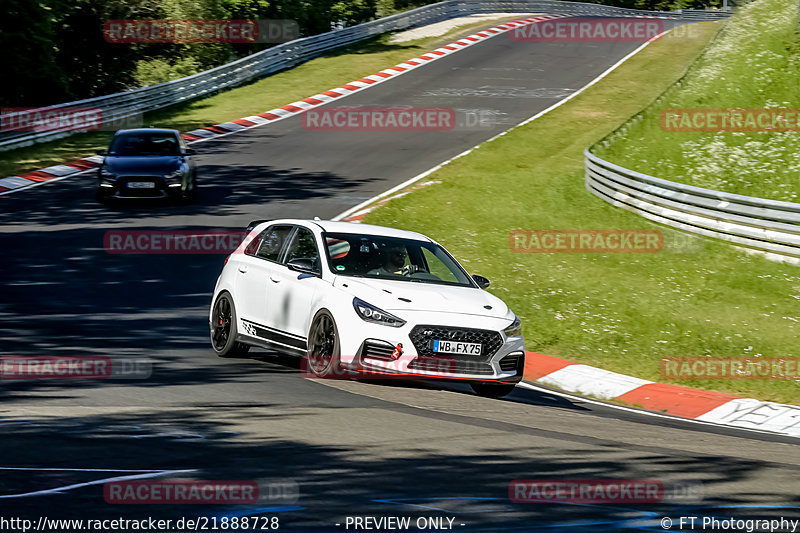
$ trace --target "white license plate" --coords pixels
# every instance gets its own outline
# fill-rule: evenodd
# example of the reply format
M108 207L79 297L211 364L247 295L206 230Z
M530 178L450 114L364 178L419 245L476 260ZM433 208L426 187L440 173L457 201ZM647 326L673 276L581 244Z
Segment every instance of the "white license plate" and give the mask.
M151 189L155 188L155 183L153 182L129 182L127 185L128 188L137 189Z
M436 353L443 353L469 355L481 355L482 345L478 343L469 343L440 340L433 340L433 351Z

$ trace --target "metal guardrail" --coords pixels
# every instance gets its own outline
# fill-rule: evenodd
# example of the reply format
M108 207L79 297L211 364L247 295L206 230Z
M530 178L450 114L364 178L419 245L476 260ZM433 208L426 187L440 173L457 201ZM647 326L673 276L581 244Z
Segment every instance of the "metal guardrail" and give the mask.
M734 244L766 253L771 258L800 265L800 204L746 196L706 189L665 180L627 169L604 160L585 149L585 181L587 189L593 194L614 205L639 214L651 220L693 233L725 240Z
M596 4L555 0L448 0L347 28L303 38L275 46L232 62L191 76L138 89L41 108L42 112L63 110L67 108L95 108L101 110L103 123L113 123L151 111L182 103L232 87L261 76L296 66L335 48L354 43L384 32L408 29L466 15L497 12L540 12L573 15L682 17L687 13L637 10ZM11 132L0 134L0 150L6 150L64 137L75 132L63 130L52 130L43 132Z

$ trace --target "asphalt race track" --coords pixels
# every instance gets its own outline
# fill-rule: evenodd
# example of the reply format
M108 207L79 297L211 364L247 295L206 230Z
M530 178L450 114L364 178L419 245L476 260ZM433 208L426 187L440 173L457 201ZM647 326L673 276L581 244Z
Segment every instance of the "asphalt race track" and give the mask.
M296 360L255 349L248 359L222 360L209 347L207 317L211 291L225 255L112 255L103 250L103 235L110 229L238 229L257 218L333 216L452 157L544 109L586 84L636 47L639 43L518 43L503 34L332 104L350 107L450 107L497 118L487 125L462 124L451 132L333 132L304 130L298 117L193 146L199 151L200 199L194 206L123 204L106 207L94 203L95 177L79 176L0 198L0 249L3 253L0 298L2 356L100 355L115 358L146 358L154 364L149 379L61 380L4 380L0 389L0 517L59 518L278 516L281 531L344 531L347 516L449 517L460 531L611 531L648 528L659 532L663 516L800 517L800 459L794 439L652 417L520 387L504 400L482 399L457 384L305 380ZM509 502L508 485L513 479L657 479L668 485L702 482L703 496L659 504L553 504ZM247 480L288 490L252 505L113 505L105 502L101 480L143 472L158 479Z

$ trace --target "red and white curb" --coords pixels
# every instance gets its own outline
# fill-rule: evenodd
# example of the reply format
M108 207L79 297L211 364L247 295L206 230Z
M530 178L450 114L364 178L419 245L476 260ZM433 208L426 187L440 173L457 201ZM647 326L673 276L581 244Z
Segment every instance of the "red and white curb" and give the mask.
M97 167L102 161L102 156L91 156L77 161L61 165L52 166L25 174L21 176L12 176L0 180L0 195L4 195L30 188L47 182L58 181Z
M649 381L545 355L527 352L524 376L526 380L551 386L566 391L603 400L615 400L642 409L699 421L796 437L800 437L800 407L739 397L711 391L707 391Z
M183 137L190 143L203 142L279 121L368 88L396 77L490 38L507 32L517 27L557 18L567 17L569 15L542 15L533 17L514 20L474 34L374 74L298 101L252 116L183 133ZM82 173L97 167L103 161L101 156L92 156L68 164L49 167L22 175L0 179L0 196L6 195L50 182L56 181Z

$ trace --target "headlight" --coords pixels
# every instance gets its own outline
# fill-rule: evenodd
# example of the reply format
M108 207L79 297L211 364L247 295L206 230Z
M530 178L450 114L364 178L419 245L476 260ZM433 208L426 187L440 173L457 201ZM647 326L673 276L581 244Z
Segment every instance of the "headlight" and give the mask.
M522 333L521 322L519 318L515 315L513 321L511 325L504 329L504 334L508 337L519 337Z
M353 305L357 313L363 320L393 327L401 327L407 322L358 298L354 298Z
M182 177L184 173L184 169L182 168L178 168L180 169L173 171L175 172L168 173L164 175L164 179L168 180L172 180L181 178Z
M115 174L110 171L106 168L101 168L100 171L100 175L101 179L108 180L112 180L116 179L116 178Z

